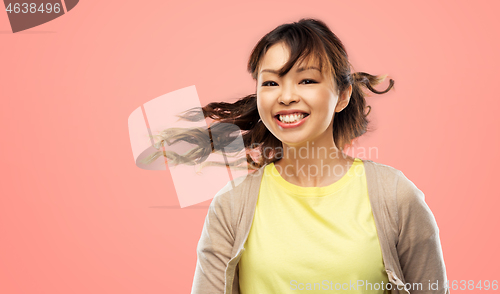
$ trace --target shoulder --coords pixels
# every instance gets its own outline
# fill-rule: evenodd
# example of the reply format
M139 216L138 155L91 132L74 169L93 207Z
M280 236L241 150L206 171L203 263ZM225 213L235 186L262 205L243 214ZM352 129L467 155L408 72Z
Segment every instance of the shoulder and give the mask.
M373 169L373 171L377 173L377 179L380 181L388 180L392 180L398 178L402 173L401 171L391 166L370 160L363 160L365 168L368 169Z
M385 199L386 204L390 204L397 209L397 216L399 229L401 229L401 225L410 218L421 220L427 219L429 220L433 218L431 211L425 202L425 195L402 171L391 166L380 163L374 162L370 160L365 160L365 166L368 170L371 168L376 175L376 184L384 186L379 188L381 195L379 195Z
M362 160L365 164L365 168L370 168L377 173L377 181L392 186L396 193L399 199L403 200L409 198L415 197L419 198L424 196L421 190L417 188L415 184L408 178L406 176L402 171L391 166L369 160Z
M232 233L234 237L239 228L241 222L250 212L252 207L256 202L264 169L260 167L260 169L246 175L235 178L227 183L223 188L218 191L211 202L209 209L209 214L216 215Z
M253 194L258 193L258 189L260 186L260 182L262 175L264 171L264 167L261 168L253 172L246 175L241 176L227 182L227 184L217 192L213 199L212 204L216 204L226 209L230 209L233 211L238 211L240 207L249 201L251 197L256 196Z

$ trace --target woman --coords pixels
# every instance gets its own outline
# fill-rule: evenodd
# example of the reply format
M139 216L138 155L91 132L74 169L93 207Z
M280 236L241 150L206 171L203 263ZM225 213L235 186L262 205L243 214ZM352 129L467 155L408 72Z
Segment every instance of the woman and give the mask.
M197 249L198 257L191 293L295 293L298 289L311 293L335 292L370 293L449 293L445 286L446 276L437 224L424 199L423 193L397 169L368 160L350 157L343 153L344 147L366 132L368 124L363 86L376 94L386 93L394 86L393 79L385 91L380 92L372 88L385 79L362 72L353 73L342 43L322 21L311 19L303 19L298 22L279 26L261 39L252 52L247 68L257 83L256 92L233 103L211 103L203 108L203 113L184 115L185 120L199 120L208 117L215 121L207 135L197 130L170 135L169 144L181 140L197 142L200 147L187 155L168 158L178 162L202 162L212 152L220 150L234 140L232 124L241 129L247 156L244 163L257 170L236 186L230 182L212 200ZM256 151L259 156L254 157L249 154Z

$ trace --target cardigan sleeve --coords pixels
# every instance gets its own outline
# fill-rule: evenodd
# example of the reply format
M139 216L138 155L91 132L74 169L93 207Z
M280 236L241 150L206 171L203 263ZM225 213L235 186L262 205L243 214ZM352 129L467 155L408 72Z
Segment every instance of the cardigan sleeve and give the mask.
M434 216L425 201L424 193L420 190L400 171L397 187L398 217L399 235L397 247L397 251L405 282L408 285L410 293L441 294L448 294L449 290L446 286L447 279L444 260L439 235L439 230Z
M224 293L225 283L225 273L226 267L231 257L234 240L234 231L231 224L230 198L226 196L230 193L222 193L228 186L226 185L213 199L209 207L200 238L197 247L197 260L191 293L193 294L218 293Z

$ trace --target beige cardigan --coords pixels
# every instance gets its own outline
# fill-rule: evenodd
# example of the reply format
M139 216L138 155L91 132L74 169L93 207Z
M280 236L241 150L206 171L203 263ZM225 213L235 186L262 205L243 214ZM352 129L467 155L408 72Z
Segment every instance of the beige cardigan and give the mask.
M400 171L392 167L364 159L364 163L370 201L381 248L385 268L392 286L391 294L408 293L449 293L449 289L443 286L447 279L437 223L431 211L424 200L424 194ZM239 294L238 265L252 223L259 192L260 185L264 170L264 166L245 177L237 178L230 182L215 195L209 207L197 249L197 261L191 294L210 294L214 293ZM433 283L438 282L438 290L429 290L429 280ZM416 283L422 283L421 291ZM405 284L409 292L403 288Z

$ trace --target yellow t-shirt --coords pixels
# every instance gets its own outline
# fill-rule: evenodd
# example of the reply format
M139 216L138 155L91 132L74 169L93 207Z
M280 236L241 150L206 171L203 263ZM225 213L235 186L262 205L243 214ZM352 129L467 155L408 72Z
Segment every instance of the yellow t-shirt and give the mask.
M239 285L241 294L296 293L390 293L385 291L388 280L384 265L368 194L365 172L363 163L358 157L354 162L346 174L339 180L329 186L321 187L302 187L287 182L272 163L265 167L253 221L239 264ZM327 174L326 168L322 173Z

